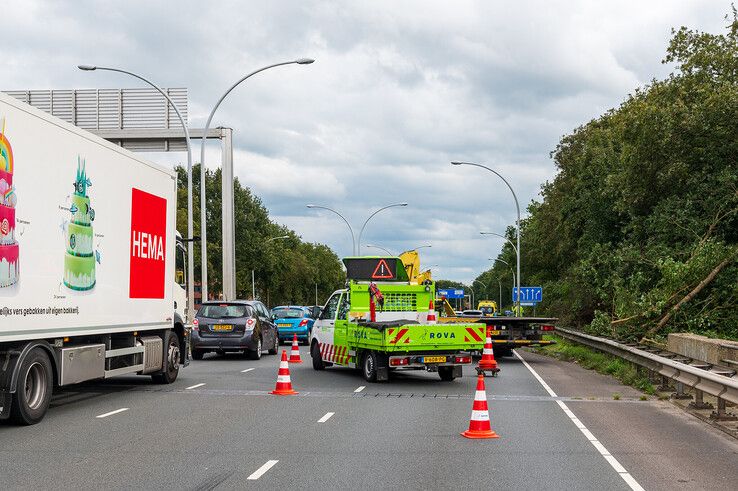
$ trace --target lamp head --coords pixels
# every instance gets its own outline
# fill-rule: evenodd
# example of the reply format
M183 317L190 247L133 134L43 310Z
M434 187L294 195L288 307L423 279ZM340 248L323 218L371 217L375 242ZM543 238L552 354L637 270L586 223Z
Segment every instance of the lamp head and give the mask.
M451 164L454 165L462 165L463 163L464 162L456 161L452 161Z
M313 208L316 206L313 204L307 204L306 207L309 208Z
M399 206L408 206L408 203L404 202L403 203L399 203Z
M78 65L78 69L85 71L93 71L97 69L97 67L93 65Z
M315 62L315 60L310 58L300 58L294 61L298 64L311 64Z

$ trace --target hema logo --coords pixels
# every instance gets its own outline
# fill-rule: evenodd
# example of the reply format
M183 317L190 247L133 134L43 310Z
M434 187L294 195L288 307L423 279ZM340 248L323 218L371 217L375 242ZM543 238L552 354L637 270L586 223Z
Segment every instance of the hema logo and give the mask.
M132 204L131 225L129 298L164 298L165 288L167 203L166 199L132 188Z

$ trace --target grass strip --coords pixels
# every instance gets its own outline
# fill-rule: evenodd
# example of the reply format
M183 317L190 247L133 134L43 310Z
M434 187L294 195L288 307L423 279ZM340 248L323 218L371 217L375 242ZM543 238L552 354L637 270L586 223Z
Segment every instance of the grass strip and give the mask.
M548 335L544 337L557 343L543 347L533 347L527 348L537 353L555 358L563 361L574 362L587 369L594 370L602 374L611 375L625 385L631 386L647 394L652 395L656 393L655 387L646 377L639 374L635 365L627 361L609 354L601 352L586 346L578 344L556 335Z

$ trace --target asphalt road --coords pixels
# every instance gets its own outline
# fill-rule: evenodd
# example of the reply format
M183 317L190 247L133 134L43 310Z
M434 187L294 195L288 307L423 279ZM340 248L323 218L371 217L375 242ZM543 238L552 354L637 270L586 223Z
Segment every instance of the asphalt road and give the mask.
M182 371L175 385L158 386L141 377L125 377L59 390L44 422L32 427L0 426L0 488L113 489L147 488L180 489L241 489L245 488L324 489L590 489L734 489L738 479L738 442L662 401L640 401L638 392L576 366L526 352L521 353L541 380L518 358L505 358L499 377L486 379L492 426L502 438L495 440L468 440L458 434L468 427L476 381L471 369L454 382L441 382L436 374L417 372L397 373L389 383L367 384L356 371L341 368L313 371L305 347L301 347L304 363L290 366L292 383L299 396L279 397L267 394L275 385L279 357L266 355L258 362L235 355L222 357L209 355Z

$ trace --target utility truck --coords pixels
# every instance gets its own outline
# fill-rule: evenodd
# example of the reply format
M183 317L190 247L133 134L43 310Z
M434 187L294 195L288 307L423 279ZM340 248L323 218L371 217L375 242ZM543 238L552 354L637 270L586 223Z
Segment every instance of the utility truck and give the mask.
M449 381L462 376L462 367L472 363L471 351L481 350L484 344L486 326L482 323L436 324L433 306L436 285L428 278L419 283L411 281L400 257L352 257L343 259L347 272L347 288L335 291L327 301L313 327L311 345L311 357L314 370L321 370L333 365L359 368L368 382L387 381L391 370L424 370L437 373L442 380Z
M185 289L174 278L184 283L184 254L175 232L176 204L176 175L172 171L143 160L124 149L0 93L0 419L10 419L21 424L37 424L46 414L54 387L126 374L148 375L161 384L175 382L181 364L187 364L188 338Z

